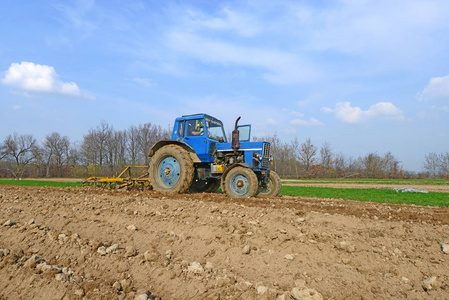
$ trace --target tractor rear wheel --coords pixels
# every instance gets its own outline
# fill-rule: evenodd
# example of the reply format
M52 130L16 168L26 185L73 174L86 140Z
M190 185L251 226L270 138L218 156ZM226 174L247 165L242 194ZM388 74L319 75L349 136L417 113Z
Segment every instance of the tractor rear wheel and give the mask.
M225 179L225 191L228 196L235 198L247 198L255 196L258 189L258 180L256 174L250 169L243 167L235 167L228 172Z
M261 184L259 187L258 191L258 195L263 196L270 197L274 197L279 196L280 191L282 186L280 178L278 174L272 171L269 172L269 176L267 179L267 183L265 184Z
M152 158L149 169L149 176L151 184L154 190L161 192L182 193L186 191L191 186L194 175L194 164L188 152L181 147L176 145L167 145L157 150L157 151Z

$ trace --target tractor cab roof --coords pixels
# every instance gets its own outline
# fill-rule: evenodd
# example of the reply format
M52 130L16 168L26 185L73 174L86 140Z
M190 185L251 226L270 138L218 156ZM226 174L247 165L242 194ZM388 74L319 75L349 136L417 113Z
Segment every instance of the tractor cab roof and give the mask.
M190 120L194 119L203 118L210 119L210 120L218 122L222 124L222 122L218 119L207 114L201 113L197 113L199 114L184 115L176 120Z

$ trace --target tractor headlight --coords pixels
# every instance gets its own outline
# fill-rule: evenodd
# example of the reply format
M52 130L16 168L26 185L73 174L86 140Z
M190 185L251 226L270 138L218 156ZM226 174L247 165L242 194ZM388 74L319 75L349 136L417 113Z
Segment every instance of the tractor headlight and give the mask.
M253 155L254 158L260 162L261 161L262 161L263 156L259 153L255 152Z

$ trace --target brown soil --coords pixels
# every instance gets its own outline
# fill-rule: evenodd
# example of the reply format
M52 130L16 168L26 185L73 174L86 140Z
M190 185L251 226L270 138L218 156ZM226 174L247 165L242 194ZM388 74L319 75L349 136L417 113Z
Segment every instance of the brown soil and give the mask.
M449 208L444 208L366 203L342 200L290 197L270 198L232 199L220 194L199 194L169 195L152 192L117 192L87 188L59 188L0 186L0 299L146 299L300 299L299 294L307 294L306 299L381 299L449 299L448 255L442 251L442 244L449 243ZM433 285L423 286L421 282L435 276ZM118 243L118 248L107 248Z

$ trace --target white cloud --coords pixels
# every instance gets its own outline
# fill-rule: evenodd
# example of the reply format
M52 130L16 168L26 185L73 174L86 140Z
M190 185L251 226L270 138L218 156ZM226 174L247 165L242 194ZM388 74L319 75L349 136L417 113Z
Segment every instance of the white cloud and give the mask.
M437 106L433 105L432 107L431 105L431 110L436 111L449 112L449 106L443 105L445 106Z
M25 91L21 91L13 90L13 89L8 92L11 94L21 96L28 98L33 98L34 96ZM1 82L1 78L0 80Z
M388 53L398 58L405 58L416 57L422 54L429 53L429 46L435 45L435 41L432 37L436 29L443 28L448 25L447 16L449 9L446 1L422 1L418 0L396 1L381 0L353 1L338 1L324 13L320 10L314 10L314 19L309 45L310 49L321 50L333 49L347 53L361 53L365 56L371 53Z
M158 85L151 80L152 79L144 78L135 77L131 79L131 80L143 86L148 88L152 87L156 87L154 86Z
M52 66L41 65L30 62L22 62L20 63L12 63L8 70L5 72L5 76L0 80L3 84L11 86L17 89L29 92L42 92L66 95L77 97L94 98L90 95L86 94L82 94L76 83L72 82L65 82L60 80L58 75Z
M54 6L60 13L61 20L64 25L68 27L73 28L81 32L84 37L91 36L96 28L95 22L90 19L89 17L92 12L94 12L95 4L95 0L82 0L80 1L76 1L75 3L66 5L64 2L56 3ZM95 10L95 14L97 18L100 17L102 12L98 10Z
M251 37L260 33L262 27L255 18L253 14L249 14L228 8L224 8L219 12L219 16L213 16L205 14L200 11L188 10L187 15L188 19L184 22L189 25L198 29L205 29L227 31L233 31L242 36L247 37Z
M315 80L318 76L317 71L307 63L294 54L282 51L245 46L234 44L230 42L219 40L204 38L198 35L185 32L176 31L168 35L168 44L172 49L194 57L203 61L220 64L226 66L232 65L244 67L257 68L265 71L262 76L266 80L272 83L279 84L292 84L302 82L309 82Z
M443 77L436 77L431 79L428 85L424 88L422 92L417 95L417 99L420 101L427 101L443 99L448 99L449 101L449 75L447 75Z
M18 105L14 105L13 108L13 110L19 110L23 108L23 106Z
M368 110L363 110L359 107L352 107L350 102L340 102L336 104L334 109L328 107L324 107L320 110L327 113L334 113L336 118L341 121L348 123L358 123L370 120L376 118L384 118L398 120L405 120L403 113L400 109L395 106L390 102L380 102L374 105L370 106Z
M323 107L322 106L321 111L328 113L331 113L335 111L334 109L327 107Z
M145 26L126 31L128 40L110 48L135 55L158 71L174 74L201 73L205 70L218 73L223 69L214 70L214 67L222 67L226 70L239 71L252 78L262 78L274 84L295 84L305 82L313 82L324 77L336 82L343 76L347 80L350 75L360 77L356 72L364 72L363 76L388 72L386 68L410 67L419 67L425 56L437 51L445 29L449 24L447 16L449 5L436 1L409 0L389 1L349 1L343 0L317 4L306 1L239 1L231 5L223 3L206 7L191 4L169 5L155 21L157 26L144 20ZM113 19L122 27L127 25L122 15L106 18ZM409 65L410 57L417 59L413 65ZM302 107L308 106L309 102L301 102ZM148 28L158 28L155 33ZM157 20L163 20L164 24L159 24ZM346 68L342 73L342 63Z
M304 114L300 112L293 110L292 110L289 108L283 108L282 111L283 113L288 114L294 117L304 117Z
M320 126L324 125L322 122L312 117L308 120L296 119L290 121L290 124L295 125L312 126Z

